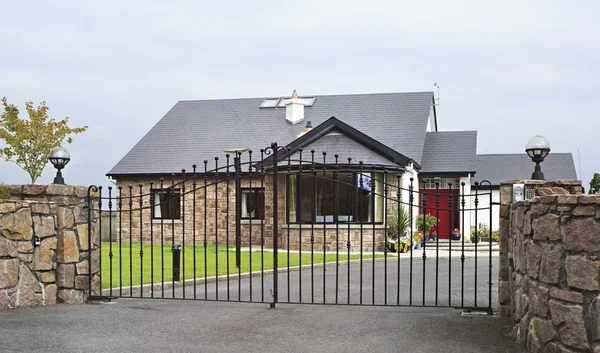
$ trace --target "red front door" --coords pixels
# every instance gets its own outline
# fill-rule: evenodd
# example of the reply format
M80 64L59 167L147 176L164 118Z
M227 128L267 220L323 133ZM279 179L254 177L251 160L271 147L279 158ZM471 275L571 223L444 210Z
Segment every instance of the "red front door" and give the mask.
M457 189L439 189L436 193L436 189L428 189L424 190L421 190L421 197L423 196L423 192L425 192L426 198L426 214L434 216L438 218L438 225L434 227L432 232L436 231L439 239L449 239L454 228L457 206L457 202L459 202L458 194L459 190ZM436 208L436 200L439 200L439 208ZM452 199L452 203L450 207L450 199Z

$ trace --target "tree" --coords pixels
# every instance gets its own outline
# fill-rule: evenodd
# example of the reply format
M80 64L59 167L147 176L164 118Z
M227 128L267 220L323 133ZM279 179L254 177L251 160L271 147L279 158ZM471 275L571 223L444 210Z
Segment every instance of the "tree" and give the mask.
M48 161L48 155L51 149L60 145L64 141L70 144L72 139L69 135L82 133L87 130L87 126L79 128L71 128L67 125L69 118L57 121L47 116L48 108L44 101L35 109L32 101L24 103L30 119L20 119L18 107L8 103L5 96L2 100L4 111L0 118L0 139L5 141L5 147L0 149L0 156L6 160L15 163L29 174L33 184L41 174Z
M589 194L600 194L600 173L594 173L594 175L591 181L590 182L590 187Z

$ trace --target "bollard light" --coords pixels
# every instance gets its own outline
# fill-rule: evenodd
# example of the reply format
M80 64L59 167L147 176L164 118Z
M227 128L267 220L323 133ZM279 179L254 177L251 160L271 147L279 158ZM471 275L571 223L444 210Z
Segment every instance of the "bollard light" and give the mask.
M172 268L173 281L180 281L180 259L181 245L179 244L174 244L172 247L173 257L172 255L173 264Z

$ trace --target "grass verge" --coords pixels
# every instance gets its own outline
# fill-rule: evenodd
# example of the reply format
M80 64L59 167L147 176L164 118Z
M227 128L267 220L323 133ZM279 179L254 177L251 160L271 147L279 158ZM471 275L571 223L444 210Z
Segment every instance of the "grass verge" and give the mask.
M112 244L112 261L110 257L111 247L110 243L102 243L102 289L124 286L165 282L172 282L173 254L170 245L164 245L161 250L161 245L137 244ZM217 245L198 246L186 245L181 248L180 263L180 279L189 279L203 277L209 277L217 275L217 263L218 265L218 275L226 275L229 267L229 274L238 274L238 269L235 265L235 252L227 249L225 245ZM245 251L241 253L241 265L239 272L244 273L252 271L269 270L274 268L274 259L273 252L269 251L262 252L258 250L253 252ZM303 265L310 265L312 260L310 252L303 252L301 259L299 253L289 253L289 267L300 266L300 259ZM314 263L319 264L336 261L336 254L326 254L324 261L322 252L314 252ZM278 268L286 268L288 264L288 252L279 252L278 257ZM340 252L339 261L348 261L348 255ZM361 259L359 254L350 254L350 260ZM363 259L372 259L372 253L363 253ZM376 258L385 256L381 254L376 254Z

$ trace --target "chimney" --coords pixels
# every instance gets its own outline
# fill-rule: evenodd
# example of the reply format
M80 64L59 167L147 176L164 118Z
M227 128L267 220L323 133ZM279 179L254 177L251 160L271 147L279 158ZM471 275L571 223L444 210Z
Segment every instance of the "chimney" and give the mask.
M310 132L312 130L312 126L311 121L307 121L306 125L305 130L306 133Z
M296 90L294 90L291 98L285 102L286 110L286 120L292 124L296 124L304 119L304 100L298 97Z

